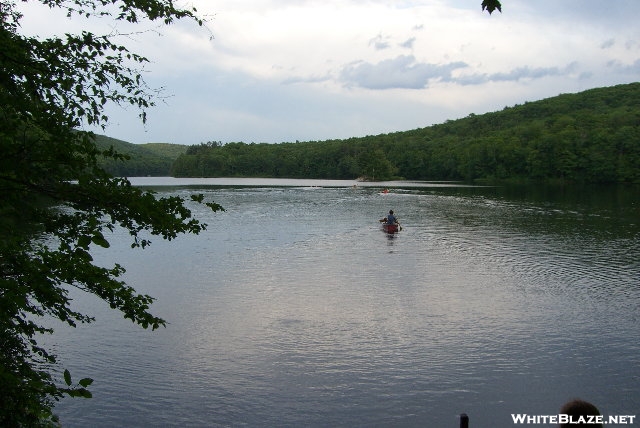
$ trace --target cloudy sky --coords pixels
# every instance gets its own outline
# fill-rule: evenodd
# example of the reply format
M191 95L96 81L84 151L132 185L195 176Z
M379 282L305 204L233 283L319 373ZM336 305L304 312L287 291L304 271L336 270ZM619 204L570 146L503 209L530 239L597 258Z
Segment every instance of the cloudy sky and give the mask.
M279 142L322 140L363 136L413 129L557 95L640 80L640 0L502 0L503 12L491 15L481 11L481 0L190 0L202 15L208 18L208 30L186 22L159 29L146 23L137 28L151 30L122 40L132 50L151 59L144 76L151 87L163 87L166 99L148 113L148 123L142 126L134 109L110 108L111 122L104 134L135 143L160 142L195 144L208 141ZM26 4L23 29L39 34L83 28L89 24L77 17L71 21ZM95 31L112 31L112 22L89 23ZM124 33L132 30L120 25L117 30Z

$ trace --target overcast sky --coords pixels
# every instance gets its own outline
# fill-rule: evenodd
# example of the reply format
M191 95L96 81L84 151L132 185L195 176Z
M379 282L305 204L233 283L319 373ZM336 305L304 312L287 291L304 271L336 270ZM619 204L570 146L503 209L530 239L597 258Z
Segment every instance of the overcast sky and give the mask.
M285 142L347 138L414 129L473 114L480 114L561 94L640 80L640 0L503 0L503 13L483 13L478 0L191 0L202 16L208 16L208 31L192 23L183 22L122 40L130 49L151 59L145 74L149 86L165 88L166 100L148 112L148 123L142 126L134 109L109 108L111 122L104 134L133 143L159 142L194 144L208 141ZM37 33L77 30L88 24L81 18L51 17L51 13L27 4L23 29ZM114 23L90 23L98 33ZM139 29L154 29L155 25L143 24ZM131 31L120 24L117 31Z

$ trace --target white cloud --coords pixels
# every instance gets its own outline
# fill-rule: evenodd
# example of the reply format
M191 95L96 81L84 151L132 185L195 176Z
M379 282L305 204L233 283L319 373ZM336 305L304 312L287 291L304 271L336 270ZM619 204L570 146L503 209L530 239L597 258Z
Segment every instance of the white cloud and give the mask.
M452 72L458 69L468 67L464 62L458 62L443 64L418 63L413 56L400 55L396 58L385 60L375 64L360 61L345 66L340 75L341 80L348 86L357 86L369 89L393 89L397 88L410 89L421 89L426 88L431 80L450 81Z
M389 37L386 37L381 34L380 34L373 38L369 41L369 45L374 47L377 50L389 49L390 45L388 41Z
M554 95L640 80L640 28L636 23L640 8L638 0L606 2L599 0L511 0L503 2L503 13L488 14L480 9L481 0L218 0L192 0L202 14L212 16L208 24L210 32L186 21L162 29L159 37L153 25L142 26L147 32L125 40L133 50L150 58L148 80L152 87L164 86L173 97L150 113L147 128L137 125L118 110L110 110L115 120L109 135L134 142L163 141L191 144L209 140L273 142L347 137L410 129ZM47 19L49 11L29 11L31 27L54 32L68 29L70 22ZM81 29L83 20L73 19L73 26ZM106 23L100 23L101 32L110 28ZM137 113L127 110L127 115L135 119Z

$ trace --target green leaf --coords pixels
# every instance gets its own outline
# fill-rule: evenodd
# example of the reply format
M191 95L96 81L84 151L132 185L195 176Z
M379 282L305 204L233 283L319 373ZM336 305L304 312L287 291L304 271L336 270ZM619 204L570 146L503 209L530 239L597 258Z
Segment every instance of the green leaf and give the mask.
M93 379L89 378L83 378L77 383L80 385L85 388L89 386L93 383Z
M78 396L85 398L92 398L92 393L89 391L83 388L83 389L78 390Z
M90 237L86 235L83 235L78 238L78 242L77 245L85 249L88 249L91 242L91 237Z
M500 13L501 11L501 4L499 0L483 0L482 5L482 11L486 10L491 14L497 9Z
M101 233L98 232L93 236L92 241L93 243L104 248L109 248L110 246L109 242L107 241Z
M71 377L70 372L66 369L65 368L64 375L64 380L67 385L67 386L71 386Z

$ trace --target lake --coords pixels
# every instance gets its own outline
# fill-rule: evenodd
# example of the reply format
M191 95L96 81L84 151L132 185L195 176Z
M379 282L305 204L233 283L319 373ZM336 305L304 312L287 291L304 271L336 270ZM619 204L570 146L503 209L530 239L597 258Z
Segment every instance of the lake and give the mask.
M128 270L123 278L140 292L157 297L151 312L168 320L168 327L153 332L141 329L92 297L73 292L77 307L97 317L95 324L60 329L46 341L75 379L93 377L93 399L65 399L55 408L65 427L160 426L199 427L220 426L277 427L458 427L460 413L468 413L471 427L514 427L511 414L554 415L567 400L580 397L596 404L604 415L635 415L640 413L640 214L638 189L583 187L471 187L448 183L358 183L346 181L132 178L135 185L150 186L161 195L187 195L196 192L226 207L226 212L212 213L205 207L193 205L194 214L210 226L203 233L166 242L156 237L148 250L131 250L129 235L119 230L110 237L111 248L94 250L95 261L108 267L118 262ZM396 235L384 234L377 220L393 208L404 229Z

